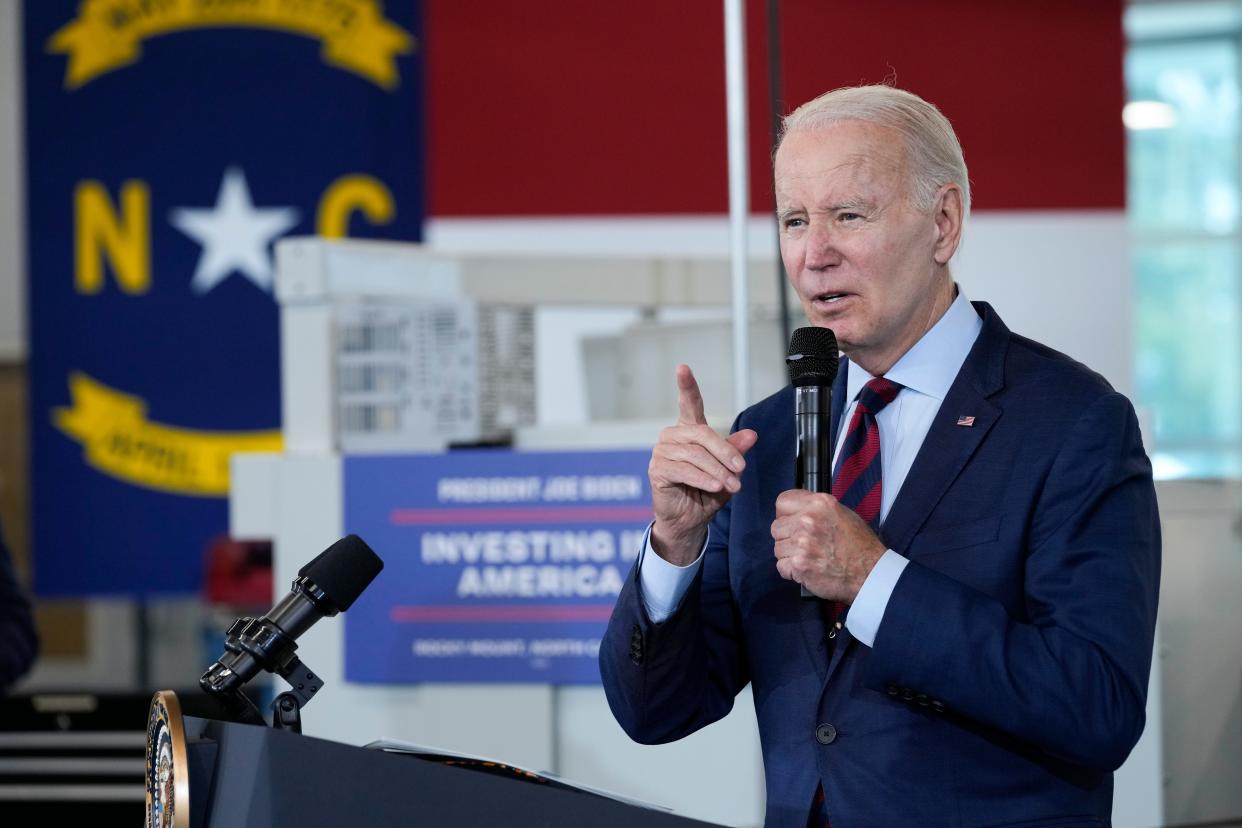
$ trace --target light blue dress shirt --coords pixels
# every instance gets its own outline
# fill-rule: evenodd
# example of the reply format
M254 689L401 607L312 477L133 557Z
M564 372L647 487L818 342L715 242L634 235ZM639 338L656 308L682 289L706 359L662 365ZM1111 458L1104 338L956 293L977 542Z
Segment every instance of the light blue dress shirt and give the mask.
M937 323L884 375L905 388L877 416L881 447L882 490L881 523L886 518L908 474L934 418L982 328L982 321L959 287L956 299ZM702 562L703 551L692 564L680 568L649 552L649 526L640 556L639 575L644 606L651 621L661 623L676 610ZM854 638L870 647L873 643L891 594L908 560L891 549L885 552L866 579L848 613L846 625ZM847 398L850 402L843 413L834 455L834 466L862 387L873 377L851 361L847 376Z

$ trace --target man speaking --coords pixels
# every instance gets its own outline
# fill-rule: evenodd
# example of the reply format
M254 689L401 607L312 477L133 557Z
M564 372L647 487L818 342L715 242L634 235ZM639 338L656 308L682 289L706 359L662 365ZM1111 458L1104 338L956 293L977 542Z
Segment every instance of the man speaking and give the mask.
M1158 595L1160 544L1154 487L1131 404L1098 375L1056 351L1011 332L987 303L971 303L955 285L949 267L970 208L969 181L959 142L936 107L902 90L875 85L828 92L787 116L774 164L782 258L810 323L833 330L843 355L832 392L835 456L831 495L794 489L794 393L789 387L741 413L727 439L706 425L699 389L689 367L677 369L681 416L655 446L649 468L655 517L646 545L618 600L601 649L601 671L612 712L632 739L649 744L675 740L727 715L737 692L751 682L765 761L768 826L1103 825L1111 820L1112 776L1142 732Z

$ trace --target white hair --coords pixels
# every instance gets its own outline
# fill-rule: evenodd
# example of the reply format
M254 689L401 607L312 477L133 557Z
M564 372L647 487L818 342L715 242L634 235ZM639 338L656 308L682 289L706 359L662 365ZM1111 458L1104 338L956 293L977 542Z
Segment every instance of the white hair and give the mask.
M800 106L782 120L780 141L793 132L820 129L840 122L859 121L894 129L902 135L905 141L911 177L911 188L914 201L921 209L930 209L941 186L951 183L961 187L963 202L963 217L969 214L971 200L968 173L960 144L949 121L933 104L907 91L884 85L869 85L832 90Z

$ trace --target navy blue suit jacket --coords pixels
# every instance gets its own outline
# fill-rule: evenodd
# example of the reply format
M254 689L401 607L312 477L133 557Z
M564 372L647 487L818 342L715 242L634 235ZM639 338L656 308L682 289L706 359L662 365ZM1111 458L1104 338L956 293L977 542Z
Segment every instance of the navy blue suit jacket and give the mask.
M0 696L4 695L11 686L29 670L37 653L38 642L30 604L16 577L3 536L3 527L0 525Z
M1109 824L1114 771L1142 733L1158 596L1160 547L1158 518L1151 472L1131 404L1096 374L1061 354L1010 332L988 305L976 302L984 326L936 417L879 534L886 545L910 559L892 594L872 648L857 642L845 630L830 649L817 599L801 599L798 586L778 577L770 532L776 496L793 485L793 394L789 387L742 413L734 426L758 431L739 492L714 518L703 566L678 610L662 624L652 624L643 609L636 569L623 588L600 651L601 671L613 715L632 738L648 744L676 740L726 715L738 690L752 683L767 781L767 826L804 826L817 785L823 785L832 826ZM845 362L833 395L834 429L844 405Z

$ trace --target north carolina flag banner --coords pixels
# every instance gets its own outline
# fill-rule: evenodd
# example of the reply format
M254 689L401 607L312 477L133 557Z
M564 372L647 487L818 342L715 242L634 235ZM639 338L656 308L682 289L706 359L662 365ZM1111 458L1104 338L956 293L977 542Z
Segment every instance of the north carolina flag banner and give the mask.
M228 458L237 451L280 451L278 310L273 297L273 243L285 235L359 236L418 241L423 223L422 50L417 0L249 0L245 3L192 0L40 0L24 4L29 241L33 535L36 591L44 595L176 593L198 589L206 545L227 530Z

